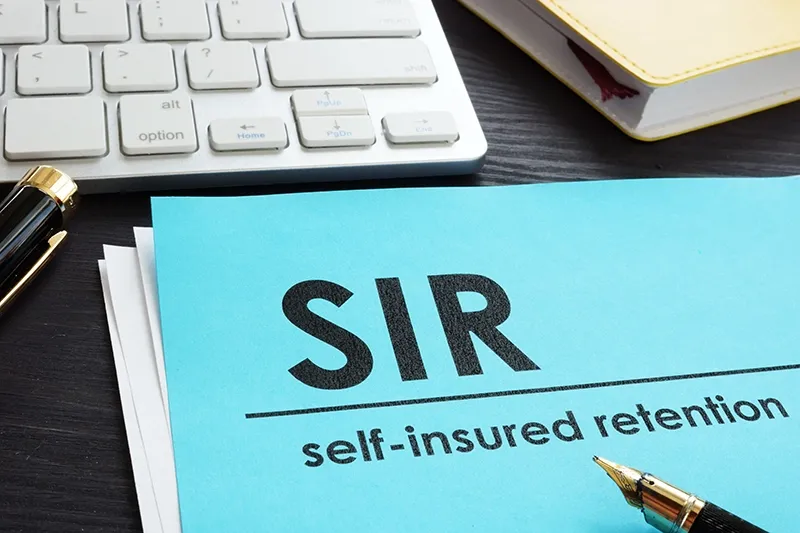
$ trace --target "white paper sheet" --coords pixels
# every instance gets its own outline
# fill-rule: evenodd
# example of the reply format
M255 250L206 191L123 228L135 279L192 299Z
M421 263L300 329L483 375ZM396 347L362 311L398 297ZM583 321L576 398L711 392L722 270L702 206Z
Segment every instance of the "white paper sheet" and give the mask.
M134 233L140 270L151 334L164 408L168 426L170 426L166 375L160 321L155 265L155 257L154 240L152 228L134 227Z
M98 263L114 361L116 372L126 432L141 520L144 533L154 533L163 532L159 516L151 477L133 399L127 370L118 333L115 312L111 303L110 288L108 278L106 261L101 259Z
M162 396L162 382L158 358L163 369L163 357L160 350L156 351L151 330L151 314L149 314L146 293L155 290L153 264L150 259L150 267L140 268L139 249L130 247L105 246L104 250L111 305L113 309L122 353L127 372L141 438L144 446L144 457L151 479L161 531L168 533L177 533L181 532L173 452L165 400ZM143 271L153 274L146 292ZM132 455L131 460L141 464L143 458ZM145 250L143 264L147 265L148 261Z

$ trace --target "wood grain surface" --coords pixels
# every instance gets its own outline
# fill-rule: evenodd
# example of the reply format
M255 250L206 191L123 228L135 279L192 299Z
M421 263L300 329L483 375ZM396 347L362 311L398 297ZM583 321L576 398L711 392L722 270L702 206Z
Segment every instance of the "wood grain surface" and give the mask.
M0 322L0 532L135 532L141 530L97 267L103 244L133 245L131 226L150 224L148 194L87 196L73 222L67 247ZM214 190L202 194L265 193L317 189L447 183L485 185L543 181L678 176L766 176L800 174L800 105L792 104L670 140L647 144L629 139L525 55L454 0L434 0L489 141L487 165L478 175L435 180L268 187L234 191Z

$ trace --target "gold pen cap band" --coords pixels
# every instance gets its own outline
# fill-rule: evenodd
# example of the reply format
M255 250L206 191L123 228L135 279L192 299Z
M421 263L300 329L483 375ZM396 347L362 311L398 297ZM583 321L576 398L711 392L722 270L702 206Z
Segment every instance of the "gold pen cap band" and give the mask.
M645 519L648 523L660 531L670 533L688 533L697 519L705 504L704 500L682 490L656 477L645 473L639 483L642 502L642 508Z
M37 188L51 197L58 205L61 211L66 215L70 214L76 207L77 199L77 186L70 176L50 166L38 166L30 169L23 177L18 184L19 187L30 186Z
M705 505L703 500L676 487L656 477L633 468L618 464L600 457L594 456L593 460L607 473L622 492L628 503L632 506L641 509L646 522L663 533L688 533L698 518Z

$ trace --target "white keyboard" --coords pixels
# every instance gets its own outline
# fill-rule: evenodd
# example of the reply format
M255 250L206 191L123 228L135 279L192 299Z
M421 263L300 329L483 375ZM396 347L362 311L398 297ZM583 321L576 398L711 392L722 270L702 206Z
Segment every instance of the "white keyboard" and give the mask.
M0 3L0 83L4 120L0 182L15 182L31 165L52 164L77 180L83 193L334 180L464 174L480 169L488 146L431 1L429 0L5 0Z

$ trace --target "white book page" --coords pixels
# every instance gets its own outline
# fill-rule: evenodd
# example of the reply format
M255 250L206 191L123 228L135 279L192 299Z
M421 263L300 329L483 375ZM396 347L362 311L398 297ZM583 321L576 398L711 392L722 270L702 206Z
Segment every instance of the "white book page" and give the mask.
M119 337L115 313L111 303L110 287L108 278L107 267L105 260L100 260L98 263L114 362L115 366L128 445L131 461L141 520L144 533L154 533L163 532L159 516L151 477L135 408L127 370Z
M169 425L169 415L168 396L159 309L155 262L154 240L152 228L134 227L134 233L140 270L151 334L164 407L168 425Z
M104 246L112 305L115 313L120 340L128 372L135 407L156 499L158 510L164 532L181 532L175 470L171 436L165 413L147 309L138 259L137 250L131 247Z

